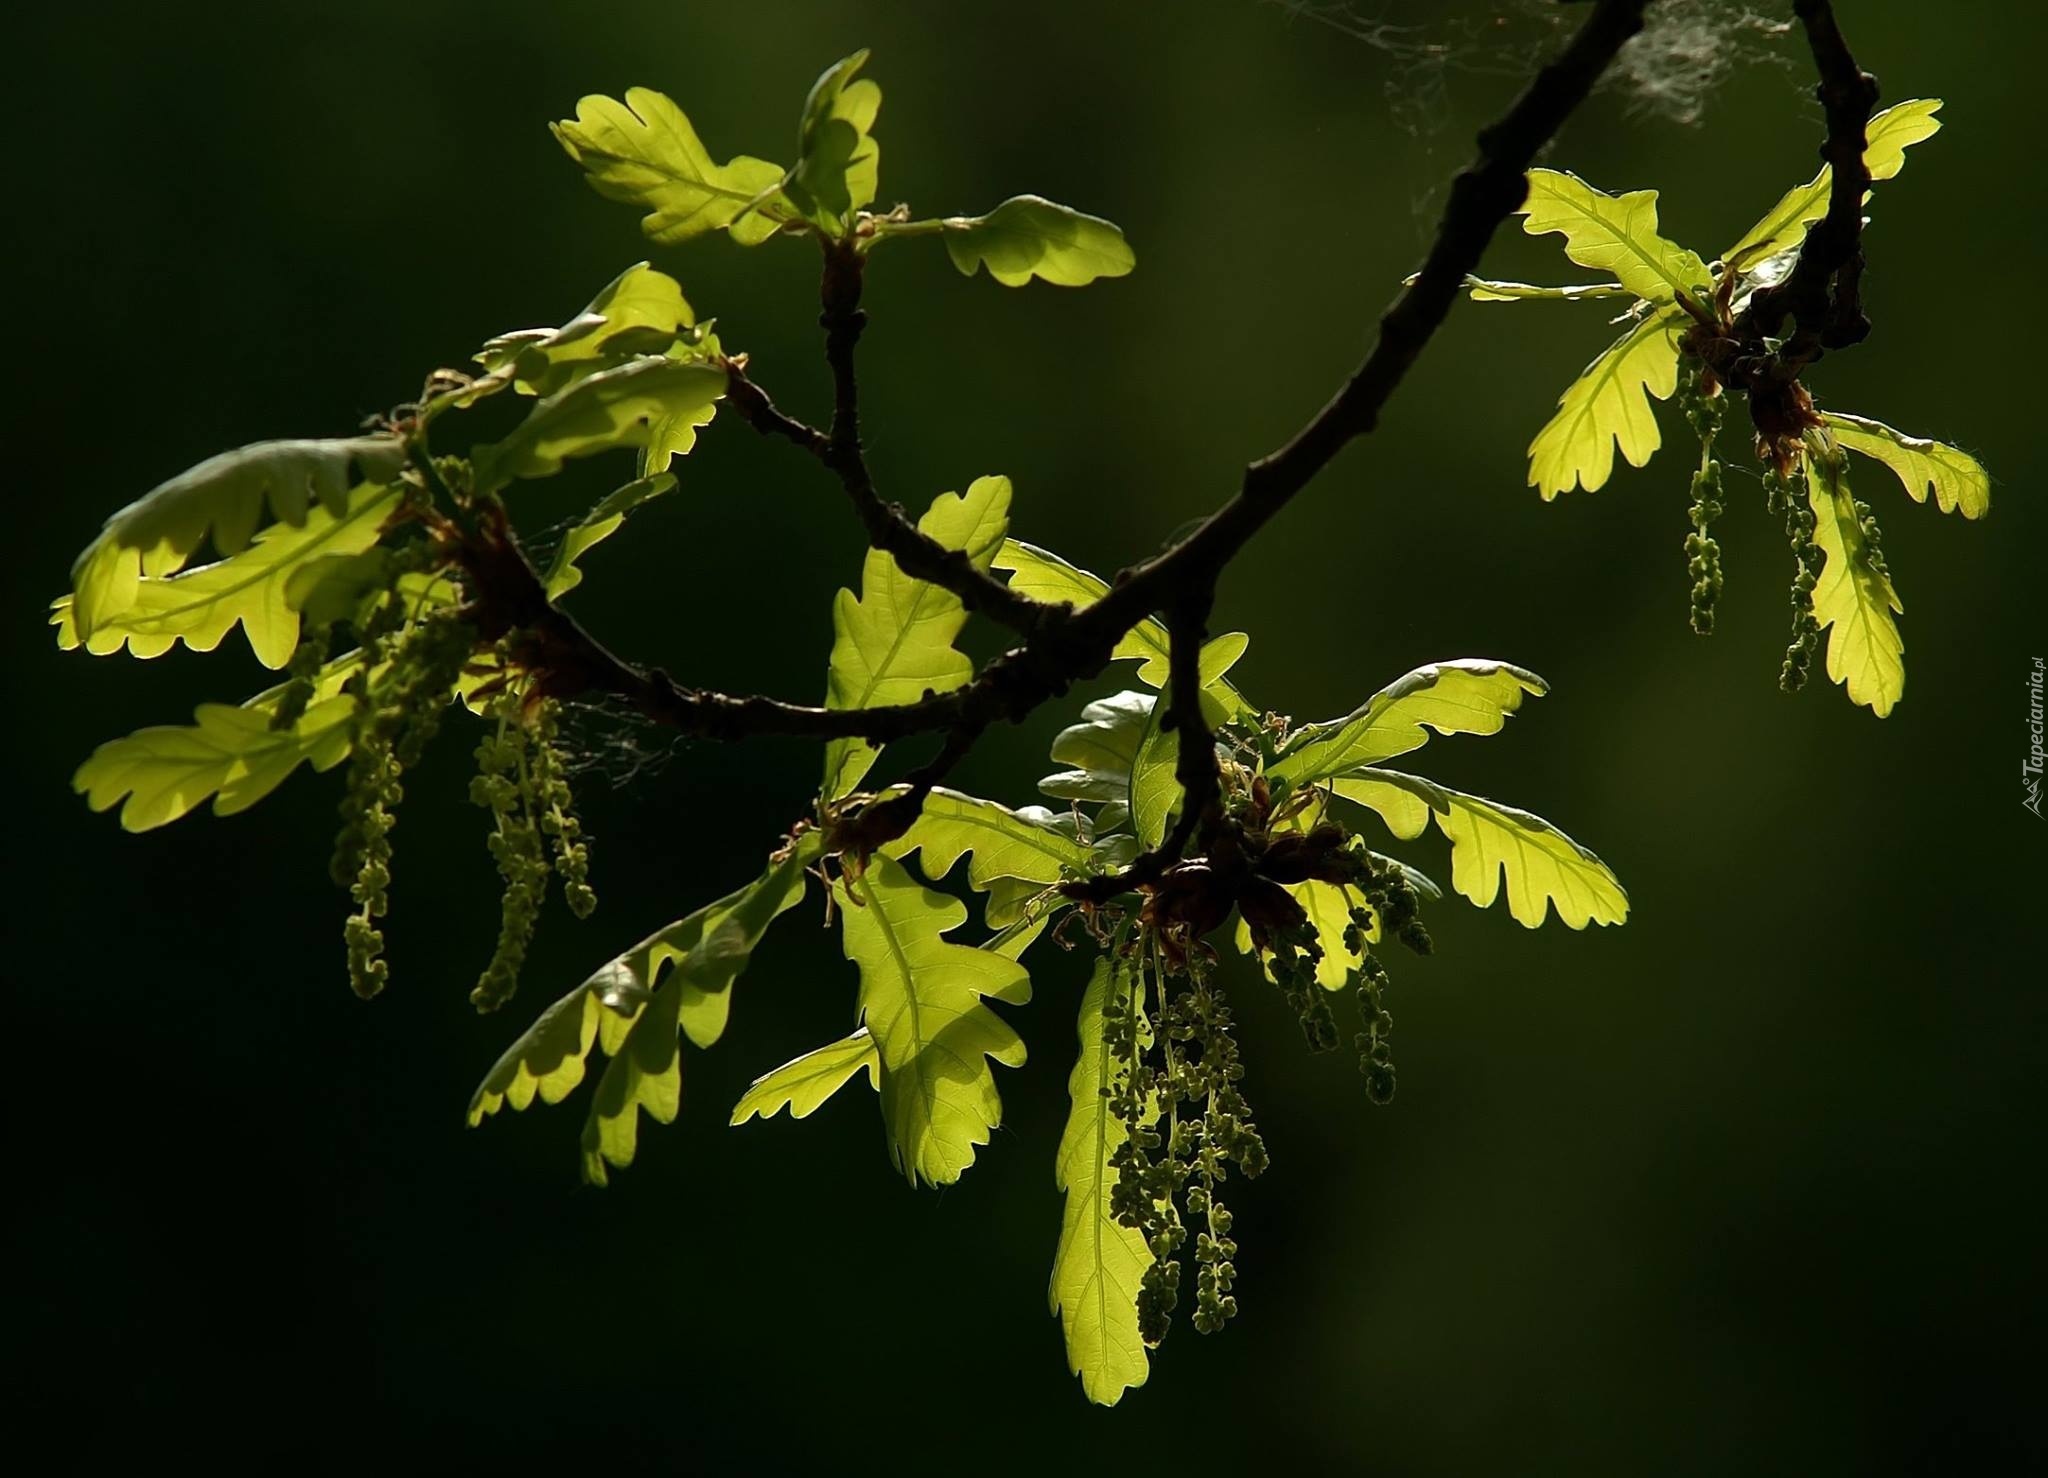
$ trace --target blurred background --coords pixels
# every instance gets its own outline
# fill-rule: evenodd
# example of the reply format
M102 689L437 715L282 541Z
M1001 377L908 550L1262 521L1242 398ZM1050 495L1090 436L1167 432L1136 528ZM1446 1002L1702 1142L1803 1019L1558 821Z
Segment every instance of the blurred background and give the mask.
M1085 1406L1044 1303L1080 961L1045 949L1002 1130L961 1185L914 1194L891 1173L870 1096L849 1090L805 1123L725 1124L751 1077L846 1029L853 979L812 899L755 958L721 1046L686 1058L684 1111L604 1193L576 1182L582 1102L462 1127L470 1087L540 1008L625 944L750 876L816 783L806 745L681 746L628 789L585 788L602 908L587 925L550 913L512 1008L479 1020L464 999L494 934L497 888L454 738L408 787L389 930L394 986L370 1006L349 995L327 858L338 778L299 776L252 814L127 836L68 792L70 771L99 741L265 684L244 648L137 663L57 653L42 623L73 556L112 509L217 449L272 436L342 435L499 330L561 321L622 267L652 254L788 407L823 417L812 253L793 245L649 250L630 210L595 198L545 132L584 93L648 84L681 100L715 151L785 158L813 75L863 44L882 85L883 196L938 215L1033 190L1118 220L1139 254L1134 276L1075 292L962 279L928 241L877 258L862 383L874 468L913 508L988 471L1016 479L1015 533L1107 572L1214 505L1349 372L1376 313L1423 254L1451 170L1577 11L1373 0L1316 14L1243 0L1181 4L311 4L40 8L17 18L16 249L15 509L4 628L14 713L9 967L20 1255L9 1310L33 1426L85 1467L135 1447L323 1467L432 1454L477 1467L625 1457L683 1471L1107 1468L1157 1460L1389 1473L1985 1472L2039 1450L2040 966L2044 824L2019 806L2029 665L2044 652L2037 354L2018 311L2040 241L2019 189L2037 104L2031 53L2000 27L1905 2L1840 7L1887 99L1944 95L1946 128L1874 202L1867 344L1812 376L1825 402L1972 447L2000 479L1991 521L1966 526L1861 469L1906 607L1907 698L1882 722L1827 684L1778 693L1790 557L1751 477L1732 475L1720 633L1688 632L1683 454L1546 506L1524 484L1524 445L1607 334L1598 304L1461 305L1385 418L1231 568L1215 627L1253 633L1239 678L1263 704L1328 717L1426 660L1512 658L1553 683L1498 737L1432 743L1427 773L1549 816L1610 861L1633 894L1627 927L1578 934L1449 901L1431 911L1438 957L1394 960L1399 1100L1370 1109L1349 1052L1308 1060L1278 993L1237 970L1252 1099L1276 1163L1237 1196L1241 1318L1215 1339L1177 1327L1144 1387L1110 1413ZM858 527L816 467L722 419L680 471L684 487L591 557L574 606L596 630L691 682L810 700L822 689L832 592L860 570ZM1660 186L1666 231L1710 255L1812 168L1820 129L1801 46L1724 5L1672 2L1679 42L1581 111L1551 157L1608 189ZM1021 804L1079 700L984 742L959 782ZM565 520L627 473L608 463L521 492L531 528ZM1557 281L1561 253L1509 229L1487 260L1494 275ZM1440 838L1406 854L1447 878Z

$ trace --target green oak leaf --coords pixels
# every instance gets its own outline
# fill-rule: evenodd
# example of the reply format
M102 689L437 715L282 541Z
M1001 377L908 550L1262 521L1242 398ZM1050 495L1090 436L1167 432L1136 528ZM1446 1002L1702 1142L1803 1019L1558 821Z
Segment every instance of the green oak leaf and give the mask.
M666 1123L672 1116L680 1081L675 1055L677 1028L702 1048L721 1035L729 1007L729 991L769 924L801 898L805 869L821 851L815 832L805 834L772 860L762 877L667 927L611 960L541 1014L492 1067L469 1102L468 1121L473 1127L506 1104L523 1111L537 1096L545 1103L559 1103L582 1081L593 1044L613 1058L617 1075L608 1067L585 1131L585 1174L597 1184L605 1182L605 1162L623 1166L633 1157L636 1109L645 1108Z
M684 454L694 445L697 429L710 421L728 380L722 367L650 356L589 375L539 402L517 428L503 440L478 447L473 454L476 485L481 492L495 492L516 479L544 478L559 472L565 460L624 447L643 448L642 476L663 472L672 456Z
M918 701L927 692L942 693L965 685L973 675L972 662L952 645L967 617L963 603L952 592L906 575L890 553L871 548L864 561L861 595L840 589L833 607L835 639L830 658L825 706L839 711ZM941 493L917 524L920 531L947 548L965 550L976 567L986 570L1004 540L1012 487L1007 476L977 477L964 494ZM820 796L829 802L853 792L873 764L880 750L863 739L833 739L826 747Z
M879 146L870 133L881 103L881 88L871 80L853 80L870 55L865 48L833 65L817 79L806 101L801 120L798 160L781 182L782 193L791 206L830 238L846 236L857 212L874 202L878 186Z
M1592 361L1560 398L1558 410L1531 441L1528 481L1548 501L1581 485L1588 492L1601 488L1611 476L1616 445L1631 466L1643 467L1661 445L1661 435L1649 401L1668 399L1676 391L1681 334L1688 321L1681 309L1670 305L1649 312Z
M1626 892L1607 865L1552 824L1535 815L1398 771L1366 767L1328 782L1334 794L1377 811L1397 837L1410 838L1420 834L1424 817L1431 817L1452 846L1452 887L1480 907L1491 906L1499 895L1504 877L1510 913L1527 928L1540 927L1553 905L1560 920L1571 929L1622 923L1629 912Z
M844 954L860 968L859 1021L871 1032L881 1058L881 1104L894 1165L914 1183L947 1184L958 1180L1001 1119L1001 1103L990 1060L1015 1068L1025 1062L1025 1046L1014 1030L984 1003L991 998L1020 1004L1029 998L1029 977L1021 965L996 952L946 942L942 936L966 920L964 904L921 885L893 858L877 854L861 874L840 884Z
M1500 302L1535 300L1576 301L1612 298L1635 298L1635 294L1618 282L1544 286L1511 281L1483 279L1469 273L1464 280L1470 299L1476 302ZM1411 286L1419 280L1419 274L1404 279L1404 286Z
M881 1060L873 1038L864 1027L843 1038L805 1054L757 1078L736 1104L729 1123L734 1127L756 1116L766 1120L787 1108L792 1119L806 1118L865 1069L872 1089L880 1090Z
M1812 223L1825 216L1832 185L1831 167L1824 166L1812 180L1790 191L1722 255L1730 270L1747 273L1762 262L1799 247ZM1902 170L1906 148L1931 136L1942 127L1935 115L1942 105L1941 99L1916 99L1900 103L1873 116L1866 127L1864 161L1873 182L1891 179Z
M1149 707L1147 721L1130 766L1126 801L1129 807L1133 829L1142 847L1153 848L1164 838L1171 815L1178 807L1182 792L1177 777L1179 733L1163 726L1171 705L1163 697ZM1249 640L1240 632L1209 640L1202 649L1199 664L1203 685L1205 719L1212 725L1236 715L1217 690L1225 674L1244 652Z
M1975 458L1957 448L1931 440L1909 436L1881 422L1844 414L1826 413L1821 416L1838 444L1887 465L1898 477L1911 498L1923 503L1931 489L1942 513L1961 512L1966 519L1979 519L1989 512L1991 488L1989 473Z
M675 475L663 472L625 485L603 499L577 524L566 531L542 580L549 601L556 600L581 583L584 574L577 562L592 547L611 536L622 525L627 515L643 504L670 492L678 485Z
M52 604L60 649L82 646L97 656L126 649L139 659L158 656L180 643L196 651L211 651L239 624L259 662L268 669L282 668L299 645L300 605L291 598L293 580L311 561L358 555L375 544L401 496L396 487L364 482L347 491L338 512L323 504L305 509L300 523L278 522L260 530L240 552L220 561L165 576L139 575L125 609L103 615L81 639L74 596L61 597Z
M1417 668L1379 692L1345 718L1301 726L1266 773L1297 788L1416 749L1428 740L1427 728L1442 734L1497 734L1527 693L1543 697L1548 686L1538 675L1508 663L1485 659L1458 659Z
M72 618L79 641L89 643L100 624L123 614L136 604L144 577L160 579L183 569L208 536L223 558L240 554L266 520L303 527L315 502L336 518L347 513L350 488L359 482L388 483L404 464L404 448L396 438L378 435L340 439L268 441L215 455L171 479L109 517L100 535L79 555L73 566Z
M1662 237L1657 230L1657 191L1645 189L1611 197L1570 173L1541 168L1528 171L1528 195L1521 209L1527 234L1562 233L1567 256L1577 264L1611 274L1629 294L1662 307L1692 297L1694 289L1710 283L1709 269L1698 255Z
M992 566L1011 575L1010 587L1038 600L1084 608L1102 597L1110 588L1100 577L1073 565L1052 552L1015 539L1006 539ZM1170 675L1170 636L1165 626L1155 618L1145 616L1120 639L1112 651L1112 660L1140 660L1137 679L1155 688L1165 687ZM1204 691L1233 718L1253 716L1256 710L1219 673ZM1248 647L1249 638L1242 633L1225 633L1208 644L1222 652L1231 649L1217 644L1235 641L1237 657ZM1210 660L1205 646L1205 664Z
M942 223L947 252L960 272L971 277L983 265L994 279L1005 286L1020 286L1035 278L1059 286L1077 286L1130 273L1136 260L1119 227L1110 222L1031 194L1008 199L983 216L946 218Z
M1815 619L1828 636L1826 659L1829 679L1844 685L1852 702L1870 707L1877 716L1885 717L1902 696L1905 679L1903 641L1893 616L1904 609L1863 526L1864 512L1851 494L1844 459L1839 453L1805 457L1809 499L1816 521L1815 540L1825 557L1812 598Z
M304 712L287 730L270 727L288 685L275 686L239 705L201 704L195 712L195 726L154 726L99 745L74 774L73 787L97 813L125 801L119 821L126 831L141 832L175 821L211 797L215 815L233 815L261 801L303 762L319 773L332 768L350 753L355 699L342 689L361 664L361 654L353 651L324 665L315 675L312 694Z
M586 307L559 328L515 331L488 340L474 358L486 371L468 385L433 398L422 410L426 419L448 407L465 407L508 387L528 396L547 397L588 375L641 357L666 353L698 321L675 279L643 262L627 269L606 286Z
M1153 1259L1142 1233L1119 1223L1111 1209L1111 1193L1118 1173L1110 1161L1128 1132L1112 1112L1107 1094L1112 1066L1102 1021L1111 990L1120 987L1107 956L1098 958L1082 998L1077 1023L1079 1051L1069 1079L1070 1110L1055 1160L1055 1184L1065 1195L1061 1227L1049 1288L1051 1311L1061 1319L1070 1371L1079 1376L1088 1400L1104 1406L1117 1404L1125 1390L1143 1385L1149 1373L1149 1358L1139 1331L1136 1303L1142 1280Z
M742 155L721 166L712 160L687 116L667 96L646 88L631 88L622 101L600 95L579 99L575 118L552 124L552 133L601 196L646 210L641 228L652 240L670 246L721 229L743 245L754 245L799 220L793 207L779 197L784 171L770 162Z
M1128 803L1132 771L1147 732L1156 699L1154 694L1125 691L1090 703L1083 709L1079 722L1062 731L1053 741L1049 757L1069 768L1045 777L1038 783L1042 792L1056 798L1079 802Z
M1038 807L1020 811L941 787L935 787L925 799L917 819L903 836L883 848L884 854L900 859L921 850L924 875L936 882L952 870L963 856L969 856L969 884L978 891L989 892L999 880L1011 879L1042 886L1085 870L1093 857L1089 846L1054 825Z

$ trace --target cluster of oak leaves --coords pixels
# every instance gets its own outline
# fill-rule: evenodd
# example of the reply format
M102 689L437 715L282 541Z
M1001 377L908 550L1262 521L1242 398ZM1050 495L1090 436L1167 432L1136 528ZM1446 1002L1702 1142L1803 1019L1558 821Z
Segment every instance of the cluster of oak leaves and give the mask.
M1140 686L1091 702L1053 744L1044 805L1014 807L939 788L908 833L869 858L827 855L827 823L861 801L878 749L857 739L827 745L816 819L786 837L759 877L615 956L539 1015L476 1090L470 1119L567 1096L604 1053L581 1144L588 1179L631 1162L640 1112L666 1123L678 1109L680 1038L708 1049L724 1030L735 981L768 927L820 881L859 976L850 1033L757 1079L731 1117L805 1116L861 1076L877 1095L893 1163L915 1183L957 1180L1001 1117L994 1065L1021 1066L1024 1044L994 1008L1029 999L1025 953L1047 937L1098 951L1080 1006L1071 1116L1055 1161L1066 1203L1049 1291L1087 1395L1107 1404L1143 1381L1193 1256L1197 1328L1216 1329L1236 1310L1227 1176L1259 1174L1267 1156L1247 1103L1221 968L1209 944L1152 922L1138 898L1082 908L1059 885L1119 869L1163 838L1180 798L1159 690L1169 674L1165 629L1148 619L1118 644ZM473 789L504 884L503 928L472 996L485 1011L505 1003L550 887L582 918L596 903L551 700L520 664L517 632L484 642L454 550L466 530L573 457L636 450L639 474L565 534L542 576L550 602L573 591L589 551L677 481L669 468L715 417L729 355L668 276L644 264L628 269L562 327L508 334L483 346L475 373L437 372L421 400L362 436L255 444L201 463L115 515L79 560L53 615L61 646L153 657L177 645L209 651L237 628L284 682L237 706L201 705L192 726L150 728L101 746L78 772L76 787L134 831L165 824L208 800L222 816L252 806L298 767L350 766L333 873L347 892L350 979L366 995L385 983L381 932L404 776L450 716L481 718ZM1437 885L1371 845L1372 828L1411 841L1433 824L1451 844L1451 887L1482 907L1502 896L1523 925L1621 922L1628 900L1606 865L1543 819L1387 765L1437 734L1494 734L1542 680L1502 661L1444 661L1407 674L1338 720L1295 726L1247 699L1229 678L1248 638L1228 633L1204 647L1200 672L1230 807L1241 827L1324 858L1230 926L1295 1008L1313 1049L1343 1041L1331 1002L1347 994L1369 1097L1393 1096L1383 944L1429 949L1416 907ZM671 100L646 90L585 99L555 133L601 194L636 205L659 244L716 232L744 245L803 235L871 251L892 239L938 235L962 272L1072 286L1129 271L1133 257L1114 225L1028 195L974 218L876 212L878 87L858 77L864 52L826 71L805 103L793 167L745 157L717 164ZM1533 171L1524 223L1613 280L1568 288L1472 281L1475 299L1622 298L1622 336L1577 379L1531 447L1530 482L1546 496L1607 481L1615 448L1640 467L1660 443L1650 404L1678 389L1701 443L1687 543L1696 627L1710 629L1721 570L1710 529L1724 497L1715 446L1727 399L1687 358L1687 333L1782 275L1829 192L1824 170L1711 264L1657 236L1654 192L1607 196L1566 173ZM1765 478L1797 553L1790 686L1824 632L1828 675L1882 715L1904 682L1894 596L1868 508L1849 493L1843 448L1884 461L1915 496L1976 518L1988 506L1988 479L1963 452L1830 413ZM960 600L870 551L858 591L839 594L825 703L840 710L902 702L969 682ZM1084 604L1104 592L1102 580L1009 535L1010 481L989 476L931 502L918 527L1035 598ZM1868 159L1874 181L1897 174L1906 146L1934 132L1936 102L1910 102L1872 121ZM506 436L438 456L427 441L501 393L535 402ZM968 907L933 887L964 859L987 937L955 943Z

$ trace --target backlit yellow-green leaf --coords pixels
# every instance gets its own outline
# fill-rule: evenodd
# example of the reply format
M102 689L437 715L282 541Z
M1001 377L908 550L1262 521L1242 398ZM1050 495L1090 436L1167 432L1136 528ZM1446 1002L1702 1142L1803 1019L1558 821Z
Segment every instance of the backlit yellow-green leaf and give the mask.
M1544 695L1548 687L1538 675L1508 663L1484 659L1458 659L1417 668L1379 692L1346 718L1302 726L1268 774L1299 787L1416 749L1427 741L1428 733L1489 735L1499 732L1526 694Z
M1133 829L1143 847L1155 847L1164 837L1169 819L1180 803L1181 789L1177 776L1179 733L1163 725L1171 706L1163 697L1153 704L1130 767L1127 796ZM1230 669L1249 643L1243 633L1232 633L1204 643L1199 663L1205 701L1205 717L1211 725L1236 715L1243 702L1223 681L1222 674Z
M857 212L873 202L878 186L879 146L870 134L881 103L881 90L873 80L853 80L870 55L865 49L836 63L817 79L806 101L801 121L798 160L782 183L783 193L791 205L831 237L843 236Z
M1566 254L1577 264L1610 274L1633 296L1660 305L1672 304L1710 282L1709 270L1698 255L1658 234L1657 191L1642 190L1611 197L1570 173L1538 168L1528 172L1528 195L1522 208L1525 231L1534 236L1554 232L1564 235Z
M1009 878L1046 885L1085 868L1091 858L1090 847L1032 814L937 786L928 795L915 822L903 836L882 849L896 859L922 849L922 871L934 881L947 875L964 855L970 854L969 885L985 893L1000 879Z
M1402 792L1422 802L1452 846L1452 887L1480 907L1492 906L1504 881L1511 916L1528 928L1541 926L1551 906L1569 929L1622 923L1629 912L1627 894L1606 863L1548 822L1532 814L1400 772L1368 769L1332 781L1334 793L1381 811L1398 835L1407 835L1413 812L1389 798Z
M120 819L125 830L140 832L179 818L212 796L217 816L245 810L273 790L302 762L324 772L348 755L350 744L348 721L356 705L352 697L336 695L311 704L289 730L273 731L269 725L280 687L239 707L204 703L195 710L196 725L151 727L100 745L77 771L72 784L98 812L125 800Z
M585 552L613 534L635 508L675 489L677 480L673 474L663 473L635 480L601 500L585 518L566 532L542 581L549 600L554 601L581 583L584 575L577 562Z
M999 284L1021 286L1034 277L1055 285L1077 286L1130 273L1136 260L1120 229L1113 223L1036 196L1026 195L1006 200L984 216L947 218L942 224L947 251L961 272L970 276L982 265Z
M792 1119L806 1118L864 1069L868 1075L870 1088L880 1089L880 1057L870 1033L863 1027L844 1038L811 1051L756 1079L735 1106L729 1123L736 1126L753 1117L770 1118L787 1108Z
M1832 184L1831 168L1825 165L1812 180L1790 191L1722 255L1731 270L1745 273L1763 261L1800 245L1810 225L1825 215ZM1902 170L1906 148L1931 136L1942 126L1935 115L1942 105L1941 99L1916 99L1900 103L1873 116L1866 127L1864 160L1873 182L1891 179Z
M1662 443L1650 399L1668 399L1676 390L1680 335L1687 321L1682 309L1664 306L1628 328L1616 342L1594 359L1560 398L1559 409L1531 441L1528 481L1547 501L1580 485L1590 492L1602 487L1611 475L1616 445L1630 465L1643 467Z
M1049 1292L1052 1311L1061 1319L1070 1370L1079 1376L1087 1399L1101 1405L1116 1405L1125 1390L1143 1385L1149 1373L1149 1358L1139 1331L1136 1302L1144 1274L1153 1260L1142 1233L1119 1224L1111 1210L1111 1194L1118 1173L1109 1162L1128 1132L1111 1111L1106 1093L1112 1068L1102 1025L1109 992L1117 986L1108 957L1101 957L1084 991L1076 1023L1080 1049L1069 1079L1070 1110L1056 1159L1056 1185L1066 1196Z
M1066 602L1078 610L1095 602L1109 589L1106 582L1045 549L1014 539L1006 539L992 566L1010 574L1011 587L1035 599L1053 603ZM1138 659L1137 679L1153 687L1164 688L1170 676L1170 637L1164 625L1150 616L1137 622L1114 646L1111 660ZM1226 633L1213 639L1205 648L1204 666L1212 662L1211 651L1231 654L1204 691L1223 706L1231 718L1253 714L1250 704L1222 677L1248 646L1249 638L1242 633Z
M471 384L436 397L424 408L427 415L448 407L464 407L508 387L522 394L545 397L590 374L622 364L635 357L665 353L697 320L675 279L643 262L625 270L567 323L557 328L514 331L489 340L475 357L486 371Z
M1826 659L1829 679L1844 685L1852 702L1868 706L1880 717L1886 716L1904 693L1903 641L1893 615L1904 610L1864 531L1862 518L1849 486L1843 457L1813 454L1806 457L1809 500L1816 519L1815 540L1825 557L1813 596L1815 619L1828 635Z
M282 668L298 645L301 612L287 596L292 575L314 559L357 554L373 545L400 498L397 488L365 483L350 490L338 516L323 504L306 509L299 525L279 521L260 531L245 549L226 559L164 577L140 576L124 609L104 615L81 643L73 597L62 597L52 605L61 649L82 645L96 656L126 649L139 658L156 657L181 642L192 650L211 651L240 624L258 661L270 669Z
M889 553L871 548L864 562L861 595L842 588L834 604L835 639L830 658L825 706L832 709L857 709L918 701L927 691L946 693L972 678L972 662L952 645L967 616L960 598L941 587L907 576ZM1012 488L1007 476L977 478L964 494L942 493L919 521L918 529L947 548L964 550L985 571L1003 543ZM821 795L829 802L854 791L880 751L863 739L839 739L826 746Z
M784 171L770 162L742 155L721 166L713 161L686 115L665 94L635 87L621 100L589 95L578 101L576 117L553 125L553 134L601 196L645 209L641 227L653 241L673 245L710 231L725 229L736 241L754 245L796 218L793 208L777 198Z
M1464 281L1470 298L1477 302L1494 302L1540 300L1571 301L1614 298L1636 298L1636 294L1618 282L1548 286L1484 279L1468 274ZM1404 285L1412 285L1418 278L1412 276L1404 280Z
M80 641L90 641L99 624L125 613L138 599L142 577L162 578L183 568L208 537L223 558L240 554L266 520L302 527L315 501L335 517L346 513L349 488L358 481L389 482L405 461L398 439L380 435L331 440L293 440L256 443L209 458L166 482L110 517L100 535L80 554L73 567L73 619Z
M593 1044L612 1058L598 1086L583 1136L583 1172L592 1183L605 1184L607 1167L630 1164L636 1147L638 1113L644 1110L661 1122L671 1121L680 1100L679 1031L700 1048L714 1044L723 1029L730 1005L730 989L773 920L801 899L806 868L820 853L819 834L810 831L773 859L756 881L666 927L606 963L548 1010L499 1059L471 1099L467 1118L473 1126L505 1104L523 1110L538 1096L546 1103L558 1103L582 1080Z
M939 1185L958 1180L1001 1119L1001 1102L989 1059L1015 1068L1025 1062L1025 1046L1012 1028L985 1005L985 997L1020 1003L1029 998L1029 978L1022 966L995 952L949 943L941 937L966 919L965 905L921 885L894 859L877 854L860 875L842 884L841 915L844 952L860 969L860 1018L873 1037L881 1058L881 1104L893 1162L909 1179Z
M519 426L503 440L478 447L472 455L478 489L492 492L517 479L545 478L559 472L565 460L625 447L646 449L642 476L664 471L671 456L686 453L694 443L696 430L711 419L728 382L725 370L716 366L651 356L582 378L538 403Z
M1829 413L1822 416L1837 443L1889 466L1915 501L1924 502L1931 488L1941 512L1961 512L1966 519L1977 519L1989 511L1991 486L1988 472L1975 458L1957 448L1923 438L1911 437L1879 422L1855 416Z

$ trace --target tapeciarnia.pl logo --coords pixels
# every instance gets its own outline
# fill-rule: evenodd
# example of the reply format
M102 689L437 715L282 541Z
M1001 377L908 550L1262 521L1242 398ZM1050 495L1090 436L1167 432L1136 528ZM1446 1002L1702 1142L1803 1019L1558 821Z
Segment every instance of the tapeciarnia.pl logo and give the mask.
M2042 816L2042 781L2044 766L2044 659L2036 656L2028 679L2030 740L2028 756L2023 764L2022 775L2024 790L2023 805L2038 817Z

